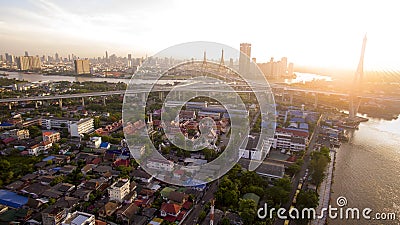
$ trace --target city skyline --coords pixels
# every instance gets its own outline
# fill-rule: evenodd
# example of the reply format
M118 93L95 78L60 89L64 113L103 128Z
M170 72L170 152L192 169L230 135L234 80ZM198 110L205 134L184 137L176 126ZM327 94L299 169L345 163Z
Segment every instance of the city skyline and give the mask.
M394 55L400 48L396 41L400 36L393 28L399 19L395 11L395 3L390 1L378 5L365 1L361 7L358 3L339 1L324 3L313 1L297 2L291 1L248 4L249 10L242 10L243 2L215 2L189 3L181 1L164 2L155 0L143 2L131 1L114 2L108 1L79 3L79 8L75 7L78 2L69 2L41 0L33 1L3 2L0 12L0 25L1 49L15 55L23 55L27 49L32 55L53 54L57 51L60 55L75 54L87 58L102 55L107 50L121 56L131 54L136 57L154 54L172 45L199 40L219 42L237 48L239 43L247 42L253 45L252 55L260 62L267 62L272 55L277 58L288 57L301 66L309 66L353 69L357 61L361 41L365 33L368 32L368 47L366 51L366 69L383 70L399 70ZM218 15L213 18L208 15Z

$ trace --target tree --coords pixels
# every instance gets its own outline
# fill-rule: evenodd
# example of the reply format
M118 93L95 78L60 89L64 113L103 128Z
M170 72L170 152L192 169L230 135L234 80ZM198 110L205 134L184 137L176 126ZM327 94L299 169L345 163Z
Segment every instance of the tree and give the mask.
M213 160L216 156L217 155L215 151L212 149L206 148L202 150L202 152L207 160Z
M58 143L54 143L52 146L53 150L58 152L60 149L60 145Z
M127 167L122 165L120 166L119 167L118 165L117 170L122 172L118 175L121 177L129 177L130 172L132 171L132 167L127 166L129 167Z
M313 191L309 190L307 191L300 191L299 195L298 193L297 199L296 206L300 213L304 208L316 208L318 205L318 194ZM298 218L300 219L296 221L296 224L304 225L308 224L309 220L308 218Z
M290 191L291 189L291 183L289 178L285 177L283 178L281 178L275 181L274 185L282 188L282 189L286 191Z
M66 138L61 138L59 143L62 144L63 144L67 143L68 139Z
M48 203L50 204L48 205L52 205L56 203L56 199L52 198L50 198Z
M244 224L253 224L253 222L255 219L257 209L255 208L257 207L255 202L251 199L240 199L239 204L239 214L243 220L244 222Z
M41 129L40 129L36 126L31 126L29 127L28 127L30 138L34 138L42 135L42 133Z
M229 178L225 177L221 182L219 186L218 190L215 195L216 197L216 202L221 205L225 207L231 207L235 208L237 206L239 198L239 192L237 183L232 182Z
M267 195L267 199L271 200L276 206L280 206L281 204L285 203L289 200L289 196L291 189L291 183L289 179L290 178L285 177L277 180L274 182L274 186L268 189L267 189L266 193Z
M11 165L10 162L5 159L1 159L3 160L0 160L0 170L1 172L9 170Z
M266 190L267 194L267 198L273 202L275 206L279 206L285 203L289 200L289 193L291 192L281 189L283 188L278 186L274 186Z
M302 209L305 208L314 208L318 206L318 203L319 199L318 194L311 190L306 190L308 191L300 191L300 193L298 194L296 203L297 207Z
M240 176L242 172L242 168L239 164L235 164L232 168L227 174L228 178L232 180L236 179Z
M286 170L286 173L290 176L292 177L293 176L298 173L301 169L301 166L295 163L295 164L290 165Z
M206 212L203 210L202 210L199 215L198 220L200 222L202 222L206 217Z
M250 185L252 186L247 186L243 188L242 193L254 193L258 195L258 196L262 198L264 195L264 188L258 186Z
M162 154L165 155L169 154L171 149L169 146L164 146L166 147L162 147Z
M94 128L96 129L100 127L100 122L101 122L99 117L95 117L94 120Z
M64 181L65 177L63 176L58 176L54 178L50 184L52 186L53 186Z
M231 225L230 220L228 218L224 217L219 223L219 225Z
M266 186L265 184L265 180L254 171L247 171L243 172L241 177L240 178L240 179L242 185L251 186L251 185L256 186L262 187Z
M311 158L310 165L312 182L317 185L317 188L323 180L325 175L324 172L326 167L330 161L329 148L323 146L320 150L312 153Z

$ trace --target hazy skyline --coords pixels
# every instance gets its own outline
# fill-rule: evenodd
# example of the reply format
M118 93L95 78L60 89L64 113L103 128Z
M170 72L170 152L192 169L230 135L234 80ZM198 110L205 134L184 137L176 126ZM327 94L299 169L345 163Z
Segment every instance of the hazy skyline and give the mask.
M82 57L104 56L106 49L109 54L126 55L131 52L136 57L154 54L172 45L194 41L212 41L228 45L238 49L241 42L248 42L252 44L252 57L256 57L258 62L267 62L271 56L277 59L284 56L297 65L354 69L358 62L363 36L367 32L368 39L365 57L365 68L377 70L398 70L399 64L396 56L400 49L400 32L396 30L400 16L397 12L397 1L368 2L364 1L252 1L190 1L177 0L169 1L154 0L146 1L93 1L68 1L32 0L10 1L0 0L2 6L0 10L0 53L8 52L17 55L23 55L26 50L32 55L41 54L52 55L56 52L65 57L72 53Z

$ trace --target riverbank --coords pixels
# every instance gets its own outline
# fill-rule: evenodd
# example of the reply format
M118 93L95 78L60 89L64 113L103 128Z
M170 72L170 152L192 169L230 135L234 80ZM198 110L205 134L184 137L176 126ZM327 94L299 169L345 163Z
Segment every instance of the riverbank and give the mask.
M319 198L319 204L317 208L316 209L316 219L311 222L312 225L322 225L326 224L327 220L327 212L326 210L322 211L322 209L326 209L329 207L331 196L331 192L333 180L333 173L335 165L336 155L336 151L335 149L331 149L330 154L331 160L326 171L326 175L318 190ZM323 212L323 215L321 219L321 212Z

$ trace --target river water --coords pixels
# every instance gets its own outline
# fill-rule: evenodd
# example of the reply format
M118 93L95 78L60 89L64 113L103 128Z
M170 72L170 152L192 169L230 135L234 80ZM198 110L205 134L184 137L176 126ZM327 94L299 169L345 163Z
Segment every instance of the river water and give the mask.
M24 80L29 82L48 81L55 81L53 82L62 81L78 82L91 81L101 82L105 81L113 83L123 82L129 84L130 79L106 78L97 77L79 76L72 76L50 75L46 75L34 73L29 74L16 72L8 72L9 74L8 78L14 78L20 80ZM317 80L321 80L332 81L332 79L328 76L306 73L300 73L296 72L297 77L294 79L284 79L284 82L289 84L296 83L303 83L308 81ZM149 82L151 81L146 81Z
M336 207L336 199L340 196L344 196L347 200L347 205L343 209L357 207L361 210L368 207L372 209L371 217L373 217L375 212L383 213L396 213L396 221L391 221L363 220L359 221L355 220L336 220L329 219L329 224L400 224L400 210L400 119L388 121L369 118L369 122L361 123L358 130L355 130L349 142L343 144L337 152L337 156L334 174L333 192L331 198L331 205Z
M51 81L55 82L60 81L79 82L90 81L102 82L105 81L113 83L123 82L128 83L130 79L105 78L98 77L76 76L72 76L50 75L46 75L34 73L29 74L16 72L6 72L10 75L6 77L9 78L14 78L20 80L24 80L30 82L47 81Z

